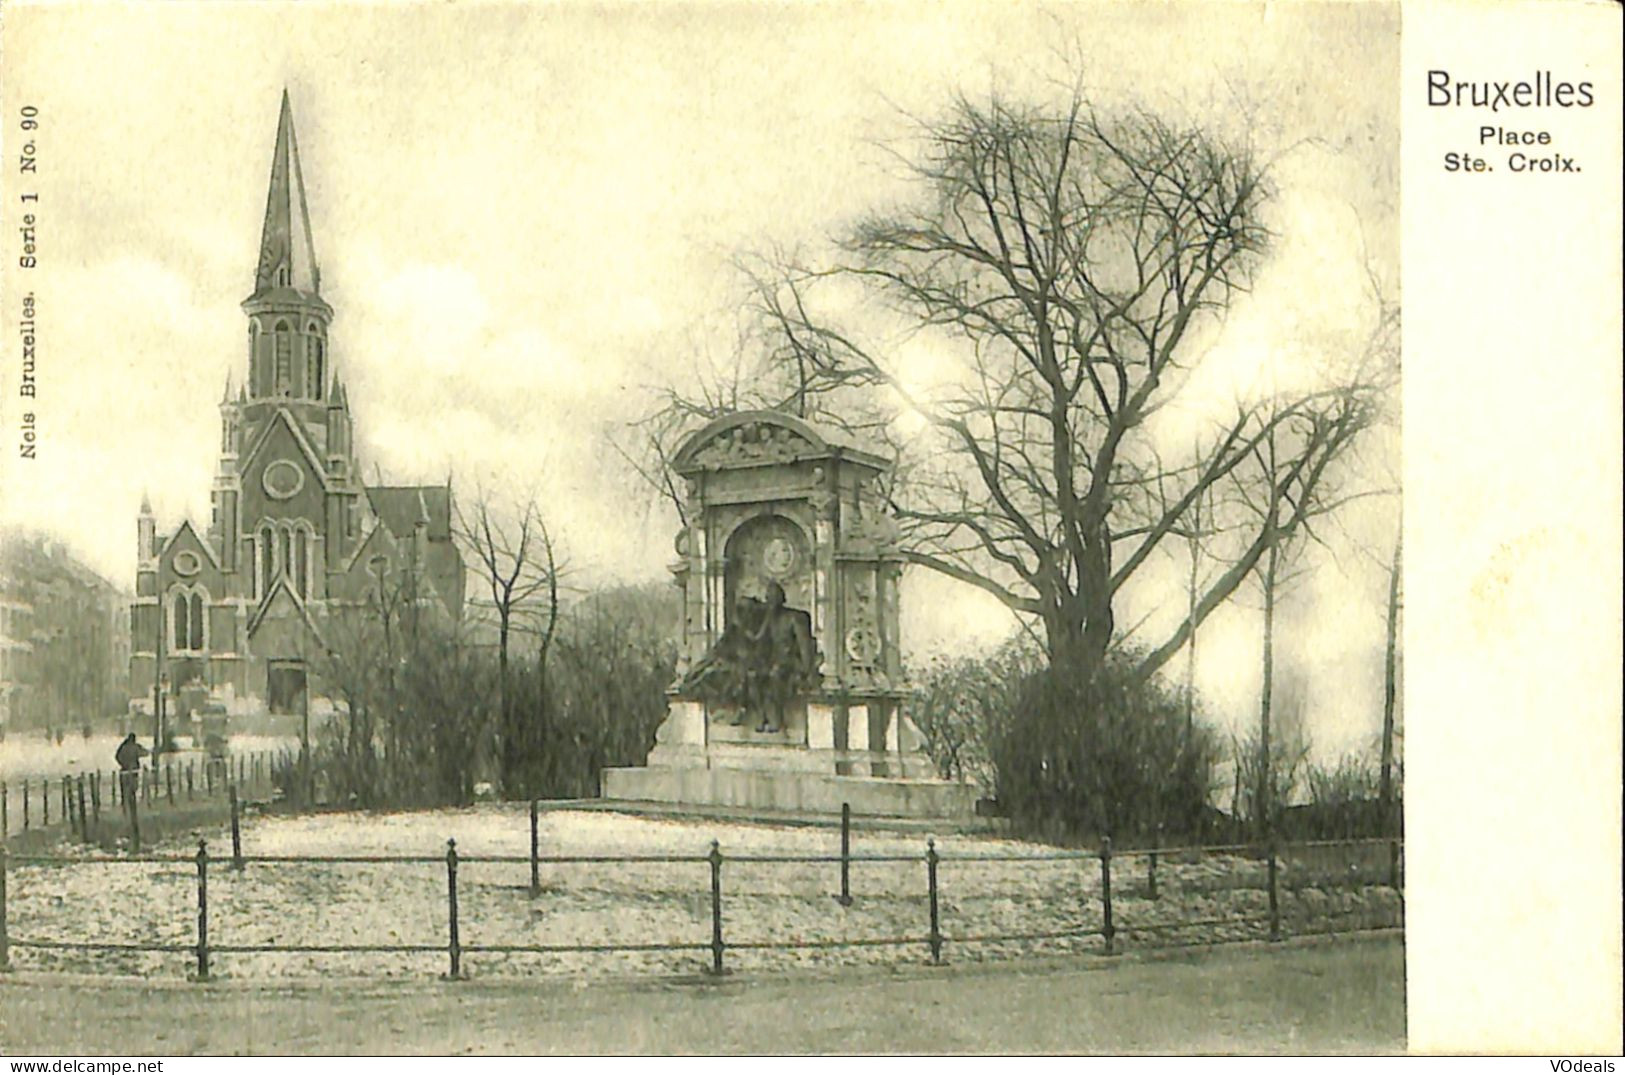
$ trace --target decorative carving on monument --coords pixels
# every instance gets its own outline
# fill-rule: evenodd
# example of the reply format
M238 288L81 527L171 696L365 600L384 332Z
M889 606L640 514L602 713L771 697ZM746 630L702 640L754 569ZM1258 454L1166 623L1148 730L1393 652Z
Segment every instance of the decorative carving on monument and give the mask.
M814 444L789 429L767 422L755 421L734 428L720 434L696 453L692 461L705 467L735 463L775 462L792 460L801 454L815 451Z
M679 516L686 529L694 523L696 517L700 510L700 490L699 483L691 478L684 481L681 490L677 493Z
M811 474L812 488L806 498L815 519L821 520L834 518L837 496L827 488L824 467L815 467Z
M882 650L881 639L873 627L860 625L849 629L846 638L846 649L855 667L873 667L879 660Z
M902 534L897 520L888 509L885 497L873 481L860 487L858 511L847 514L843 521L843 539L848 548L858 551L891 551L897 544Z
M886 689L888 682L880 664L883 653L883 637L879 622L874 575L867 570L850 574L848 628L844 640L848 662L847 685L856 689Z
M772 538L763 545L762 556L762 570L768 578L779 581L789 578L798 568L796 548L791 541L781 536Z

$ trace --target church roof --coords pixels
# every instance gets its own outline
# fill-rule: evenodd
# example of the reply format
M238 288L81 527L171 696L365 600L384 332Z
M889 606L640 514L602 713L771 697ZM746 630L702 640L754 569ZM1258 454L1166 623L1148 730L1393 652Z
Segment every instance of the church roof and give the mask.
M451 522L450 489L443 485L429 486L368 486L366 492L373 511L396 538L411 538L420 517L427 521L428 537L431 541L448 541L451 536Z
M284 90L276 135L259 259L256 269L254 298L275 297L277 292L289 292L291 297L315 297L319 292L320 278L315 256L300 162L288 93Z

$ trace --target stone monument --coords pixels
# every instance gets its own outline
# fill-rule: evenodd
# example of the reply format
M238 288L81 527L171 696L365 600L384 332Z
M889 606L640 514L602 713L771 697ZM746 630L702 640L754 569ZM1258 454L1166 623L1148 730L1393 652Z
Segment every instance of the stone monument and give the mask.
M938 779L917 730L903 711L904 688L899 645L898 585L904 560L896 549L897 523L887 512L881 485L891 462L844 431L780 412L752 410L720 417L688 437L671 463L683 489L682 525L671 570L682 597L678 677L668 693L668 712L645 767L605 769L601 787L606 798L814 812L838 812L845 801L860 815L955 817L973 814L975 789Z

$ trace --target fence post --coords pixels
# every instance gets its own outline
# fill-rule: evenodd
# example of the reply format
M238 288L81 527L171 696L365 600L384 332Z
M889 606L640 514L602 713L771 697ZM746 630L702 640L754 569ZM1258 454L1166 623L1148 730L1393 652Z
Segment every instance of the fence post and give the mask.
M5 781L0 781L0 842L9 836L9 792Z
M449 968L449 977L454 980L461 978L461 949L459 935L457 887L457 872L458 858L456 850L455 839L448 839L446 856L448 891L449 925L448 942Z
M243 864L241 848L239 799L234 785L229 791L230 803L230 817L233 861L232 869L239 872L243 870Z
M48 778L41 780L41 790L42 827L49 827L50 821L50 783Z
M132 794L132 783L138 788L142 780L142 771L138 768L128 773L130 783L126 783L123 790L129 816L131 835L131 855L139 854L141 850L141 840L138 814L140 806L140 794ZM121 772L120 780L126 780L125 774Z
M28 831L30 824L30 801L29 794L30 790L29 781L25 778L22 784L23 822L23 831Z
M938 889L938 868L939 856L935 848L934 837L928 837L926 859L928 871L929 905L930 930L928 936L931 964L941 964L942 937L940 930Z
M194 775L194 761L188 760L185 772L186 795L189 802L193 800L195 780Z
M534 898L540 895L539 866L539 846L538 801L532 798L529 805L530 859L530 874L529 895Z
M7 918L7 876L9 871L8 852L5 843L0 841L0 971L9 970L9 942Z
M93 818L98 828L100 824L101 793L100 770L96 770L91 775L90 787Z
M196 856L198 904L196 962L196 981L203 982L209 980L208 917L207 890L207 880L208 854L205 841L200 839Z
M1269 926L1269 940L1278 942L1281 938L1278 896L1278 868L1276 839L1273 833L1268 836L1268 858L1267 862L1268 876Z
M711 883L712 937L711 943L712 963L711 973L719 976L724 973L723 955L724 949L722 926L721 895L721 871L723 859L718 840L713 839L708 857L710 867Z
M840 894L837 901L844 907L853 903L850 891L849 877L850 867L850 833L851 813L850 804L843 801L841 819Z
M90 843L92 838L88 814L86 808L86 794L85 779L83 774L78 774L76 781L77 804L81 837L83 842Z
M1159 822L1155 829L1152 849L1148 857L1148 898L1152 900L1159 899L1157 883L1157 875L1158 853L1162 840L1163 825Z
M72 800L70 788L71 778L65 775L60 778L59 788L61 812L64 821L69 827L71 833L74 829L74 819L72 809Z
M1100 855L1102 884L1103 918L1102 933L1105 954L1109 956L1116 954L1115 945L1115 927L1113 921L1113 911L1111 893L1111 875L1112 841L1108 835L1103 840Z

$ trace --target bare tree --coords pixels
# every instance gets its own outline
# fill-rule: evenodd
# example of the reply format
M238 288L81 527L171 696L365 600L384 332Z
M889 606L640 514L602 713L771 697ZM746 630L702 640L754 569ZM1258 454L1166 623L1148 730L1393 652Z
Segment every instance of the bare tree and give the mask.
M544 662L558 612L557 564L552 542L533 495L505 510L484 488L478 488L472 507L465 511L460 502L457 508L457 533L490 596L496 629L498 662L499 764L505 790L509 790L539 748L541 719L523 720L514 707L510 663L510 645L519 618L534 612L532 606L540 602L541 637L540 652Z
M1308 390L1240 403L1222 417L1207 444L1164 463L1155 417L1179 396L1200 356L1190 340L1246 289L1270 239L1259 215L1271 192L1266 167L1245 148L1142 112L1106 117L1077 95L1060 110L957 99L946 117L923 127L923 146L904 163L923 192L917 205L864 217L843 240L838 264L816 268L785 259L757 272L758 307L780 342L773 352L781 388L805 398L861 387L879 390L928 432L893 495L911 561L980 588L1042 623L1050 663L1097 669L1115 640L1117 599L1169 538L1196 533L1196 506L1284 423L1306 422L1316 435L1291 438L1294 453L1281 459L1281 482L1311 492L1371 421L1382 371L1366 367ZM1173 635L1144 649L1135 674L1147 677L1171 658L1254 570L1278 538L1306 520L1286 510L1270 525L1235 533L1239 551L1206 585ZM924 384L903 359L903 342L951 362L953 372ZM884 312L852 312L853 285L884 303Z

